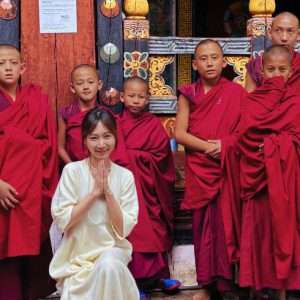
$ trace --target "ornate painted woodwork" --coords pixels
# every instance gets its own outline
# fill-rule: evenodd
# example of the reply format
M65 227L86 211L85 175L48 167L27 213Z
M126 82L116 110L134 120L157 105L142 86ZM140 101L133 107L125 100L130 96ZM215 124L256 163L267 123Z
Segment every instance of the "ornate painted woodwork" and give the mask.
M19 0L8 0L6 1L2 1L0 4L0 44L9 44L14 45L14 46L19 48L20 33L19 30L20 9L20 5Z

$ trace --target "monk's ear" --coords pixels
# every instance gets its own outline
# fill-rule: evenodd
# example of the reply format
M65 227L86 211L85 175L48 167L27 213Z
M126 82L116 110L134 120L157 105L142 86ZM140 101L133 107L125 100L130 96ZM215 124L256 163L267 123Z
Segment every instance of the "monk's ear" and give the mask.
M120 92L120 100L123 104L124 102L124 92Z
M73 93L71 94L76 94L76 92L74 88L72 82L70 85L70 91Z
M272 40L272 25L267 31L267 38L270 40Z
M101 80L99 80L98 83L98 90L100 91L102 89L103 85L103 81Z
M192 67L194 71L198 71L197 70L196 60L194 58L192 61Z
M226 68L227 64L227 60L226 62L225 58L223 58L222 68Z
M26 64L23 62L22 61L20 68L20 75L23 75L26 70Z

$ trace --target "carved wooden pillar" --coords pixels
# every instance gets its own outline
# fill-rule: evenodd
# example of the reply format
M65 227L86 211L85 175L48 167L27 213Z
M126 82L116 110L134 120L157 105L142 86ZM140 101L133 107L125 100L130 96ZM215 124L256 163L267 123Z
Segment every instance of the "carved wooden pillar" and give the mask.
M19 17L20 7L19 0L12 0L10 1L9 1L5 4L3 0L0 4L0 44L8 44L13 45L18 48L19 48L20 33L19 28Z
M124 22L124 78L128 78L134 76L138 76L144 79L148 79L149 57L148 43L149 35L149 22L146 18L149 11L149 6L147 0L124 0L124 7L126 15Z
M122 54L123 50L123 41L122 18L122 10L123 0L97 0L97 40L98 66L101 79L103 82L103 92L100 96L100 101L102 105L108 106L115 112L119 112L122 106L116 97L110 97L105 95L105 91L112 89L122 90L123 80L123 58Z
M272 15L275 10L275 0L263 0L265 1L257 0L250 0L249 5L249 11L252 16L252 18L248 20L247 29L247 34L251 39L251 48L252 56L256 56L263 50L271 44L267 36L267 33L271 25L272 21Z

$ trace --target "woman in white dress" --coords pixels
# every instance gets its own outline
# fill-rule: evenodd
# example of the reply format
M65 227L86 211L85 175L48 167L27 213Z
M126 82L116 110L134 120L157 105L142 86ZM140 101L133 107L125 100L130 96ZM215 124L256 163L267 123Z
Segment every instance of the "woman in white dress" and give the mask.
M82 134L83 140L89 152L89 157L84 160L67 164L64 169L52 202L52 214L54 221L64 234L62 242L56 252L50 265L50 274L57 282L57 287L61 295L61 300L139 300L139 294L134 280L127 267L131 258L132 246L126 238L133 228L137 221L138 205L136 190L132 173L128 170L112 162L109 157L115 147L117 141L116 124L112 115L108 111L96 108L87 114L83 121L82 128Z

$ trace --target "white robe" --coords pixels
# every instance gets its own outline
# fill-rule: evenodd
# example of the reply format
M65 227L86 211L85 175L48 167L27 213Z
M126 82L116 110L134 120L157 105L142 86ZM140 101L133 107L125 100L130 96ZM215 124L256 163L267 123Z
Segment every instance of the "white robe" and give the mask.
M123 216L123 236L119 235L113 227L110 221L105 200L96 200L92 206L77 224L68 232L64 234L63 239L50 264L50 274L57 282L57 287L61 294L61 300L139 300L139 294L134 280L127 267L131 258L132 246L126 238L133 228L137 221L138 209L138 203L133 174L128 170L113 163L108 179L108 184L115 198L119 203ZM53 199L51 210L54 221L63 233L70 220L73 207L93 189L94 180L90 172L87 159L81 161L69 163L64 169Z

